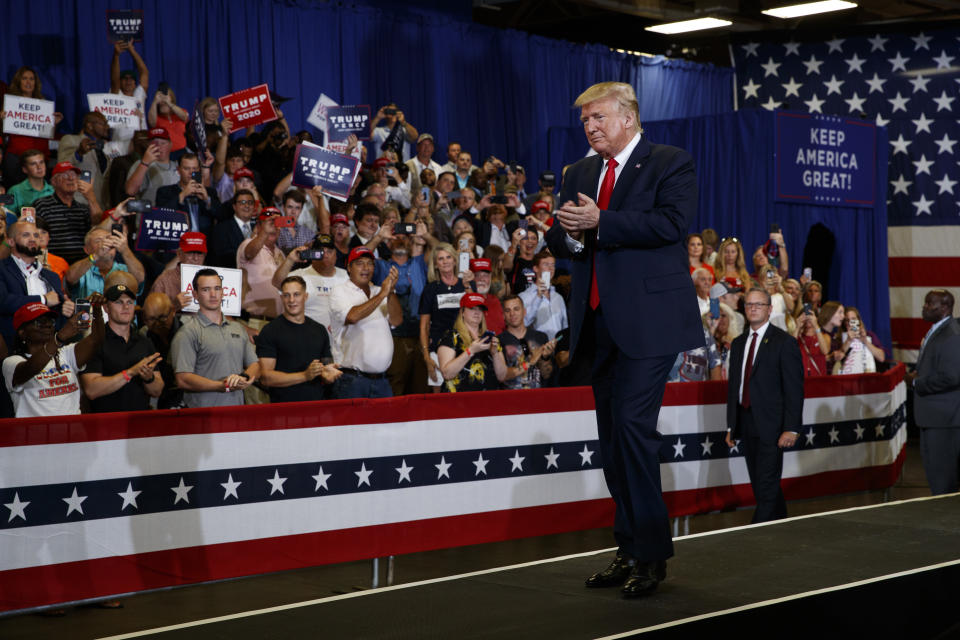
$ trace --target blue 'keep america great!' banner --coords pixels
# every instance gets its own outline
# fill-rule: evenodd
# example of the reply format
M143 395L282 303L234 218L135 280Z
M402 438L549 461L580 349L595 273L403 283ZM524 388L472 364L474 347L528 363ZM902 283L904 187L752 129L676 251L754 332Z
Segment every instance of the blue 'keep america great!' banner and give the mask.
M297 145L292 183L297 186L307 188L318 186L322 187L325 193L343 199L347 197L360 163L358 159L351 156L346 156L318 147L303 145Z
M327 108L327 142L344 142L351 134L356 135L359 140L369 140L369 132L370 109L369 105L359 105L355 106L332 106Z
M135 41L143 41L143 10L107 10L106 15L108 34L110 41L114 42Z
M178 249L180 236L185 232L190 230L187 214L169 209L153 208L140 216L140 222L137 233L136 246L137 250L146 251L157 250L174 251Z
M876 195L876 127L874 123L852 118L783 112L777 112L776 164L776 201L831 206L841 205L873 208Z

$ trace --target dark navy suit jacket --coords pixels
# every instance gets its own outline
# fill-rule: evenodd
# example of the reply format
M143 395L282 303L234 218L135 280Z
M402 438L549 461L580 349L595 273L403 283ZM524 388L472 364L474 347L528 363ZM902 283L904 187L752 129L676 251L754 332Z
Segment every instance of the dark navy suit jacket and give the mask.
M601 306L609 332L618 348L632 359L674 354L703 345L704 340L696 294L689 272L685 240L695 217L698 191L692 158L687 152L671 146L652 144L641 138L617 179L607 210L601 211L598 232L585 234L583 250L575 254L568 249L565 231L557 220L546 236L554 256L572 258L572 289L569 307L571 353L575 352L588 303L594 253ZM569 201L578 202L578 191L596 201L603 159L599 155L583 158L567 170L557 206Z
M13 327L13 315L22 306L31 302L46 302L42 296L33 296L27 295L26 279L12 256L0 261L0 331L9 349L13 347L15 335ZM40 273L41 278L57 293L62 302L63 294L60 278L57 274L47 269L42 269ZM58 315L57 326L61 326L63 321L62 315ZM59 313L60 305L52 308Z
M209 234L207 265L216 266L237 268L236 256L237 250L244 239L243 234L236 222L233 215L217 223Z
M801 356L797 340L777 327L769 324L755 354L748 383L751 409L761 439L767 442L776 442L784 430L798 431L803 423L804 376ZM744 436L737 421L737 409L741 376L748 338L751 332L749 326L731 343L727 404L727 425L735 437Z

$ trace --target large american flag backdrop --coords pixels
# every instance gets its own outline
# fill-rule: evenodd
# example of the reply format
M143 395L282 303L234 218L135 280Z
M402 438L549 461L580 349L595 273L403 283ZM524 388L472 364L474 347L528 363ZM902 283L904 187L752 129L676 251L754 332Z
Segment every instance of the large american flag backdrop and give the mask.
M927 31L923 32L858 35L813 42L751 42L733 45L732 50L736 70L737 96L739 107L773 109L788 105L790 109L828 115L863 117L889 129L888 240L891 322L895 353L901 360L914 361L920 343L929 326L919 318L924 294L931 288L949 288L956 294L960 279L960 167L960 128L956 116L960 62L960 30Z
M143 590L335 562L612 525L612 505L603 480L590 390L575 389L430 395L361 402L348 401L6 421L0 427L0 612ZM902 464L906 437L902 365L890 373L808 381L799 450L786 454L783 481L788 497L797 498L893 485ZM659 426L662 435L661 472L667 505L675 517L753 503L742 453L723 446L725 382L668 384Z

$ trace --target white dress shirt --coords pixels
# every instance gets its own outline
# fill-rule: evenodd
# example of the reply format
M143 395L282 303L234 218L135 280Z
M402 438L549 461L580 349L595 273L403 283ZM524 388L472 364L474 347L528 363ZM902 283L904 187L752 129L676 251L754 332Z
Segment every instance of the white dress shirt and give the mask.
M757 333L756 344L753 359L754 362L760 350L764 335L767 329L770 325L769 320L755 330L749 327L747 331L747 339L745 344L743 360L741 364L741 369L739 393L738 398L742 403L743 390L745 381L744 374L747 361L749 354L750 344L753 339L753 334Z
M339 346L341 357L339 365L372 374L384 373L392 363L393 349L393 340L387 312L387 298L371 313L354 324L345 325L346 316L353 307L364 304L379 293L380 287L370 284L370 297L349 279L334 286L329 299L331 331L334 339Z

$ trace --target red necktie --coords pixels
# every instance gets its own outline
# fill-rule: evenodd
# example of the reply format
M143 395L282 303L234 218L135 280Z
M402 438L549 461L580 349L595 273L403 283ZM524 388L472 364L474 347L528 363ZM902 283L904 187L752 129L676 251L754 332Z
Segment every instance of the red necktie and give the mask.
M752 332L752 337L743 375L743 387L741 405L745 408L750 408L749 384L755 352L756 343L758 335L756 332Z
M597 200L597 206L601 211L607 209L614 188L616 177L615 169L619 165L614 158L610 158L607 163L607 168L600 189ZM596 310L600 303L597 279L596 274L596 248L595 246L593 257L592 279L589 297L589 302L592 309Z

